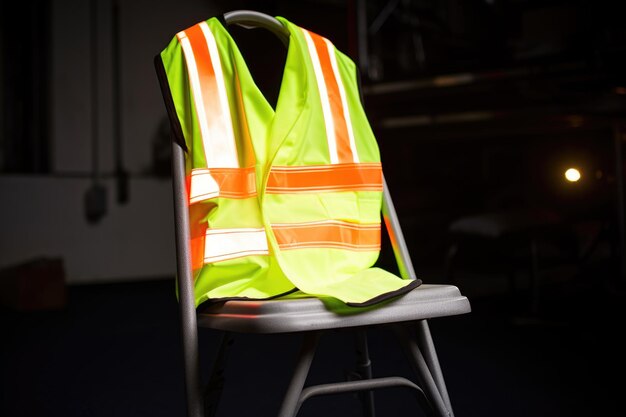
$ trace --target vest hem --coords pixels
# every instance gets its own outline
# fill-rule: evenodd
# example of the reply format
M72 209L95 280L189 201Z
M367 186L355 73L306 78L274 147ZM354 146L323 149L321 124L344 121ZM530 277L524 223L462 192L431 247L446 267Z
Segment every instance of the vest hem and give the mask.
M404 287L397 290L381 294L375 297L360 303L348 302L345 304L350 307L369 307L382 302L398 296L403 295L411 291L416 288L422 284L422 279L413 279L412 282Z
M275 295L264 298L238 297L239 296L228 297L210 298L204 301L197 306L195 310L199 313L202 313L202 309L208 308L208 307L218 303L222 303L230 301L266 301L274 299L297 292L299 288L294 288L290 290L276 295Z

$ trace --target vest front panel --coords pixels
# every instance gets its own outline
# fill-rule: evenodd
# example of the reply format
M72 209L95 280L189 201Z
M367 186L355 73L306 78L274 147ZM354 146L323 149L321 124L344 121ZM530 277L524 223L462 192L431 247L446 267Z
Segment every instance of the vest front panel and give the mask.
M278 17L290 32L290 39L278 102L274 111L256 85L233 39L217 19L213 18L180 32L161 54L177 116L187 148L187 169L196 305L208 300L231 298L267 299L298 290L310 295L336 298L356 306L382 300L409 290L420 282L403 280L380 268L372 268L380 254L382 188L382 168L377 144L360 101L355 64L324 38Z

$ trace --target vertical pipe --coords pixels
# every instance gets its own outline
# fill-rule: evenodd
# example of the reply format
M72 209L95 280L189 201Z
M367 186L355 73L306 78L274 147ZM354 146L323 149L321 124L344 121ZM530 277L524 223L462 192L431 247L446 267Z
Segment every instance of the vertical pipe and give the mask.
M280 410L277 417L295 417L301 404L300 397L310 369L314 356L319 338L319 332L305 332L301 349L298 356L297 362Z
M28 89L28 97L31 121L28 133L30 154L26 159L32 172L41 173L48 172L50 164L49 159L49 136L48 132L49 120L49 92L50 78L49 62L51 62L50 51L50 22L47 18L50 14L51 2L37 2L32 5L30 19L34 22L31 32L29 64L32 77L32 83Z
M99 107L98 80L99 76L98 65L98 4L97 0L92 0L90 4L90 77L91 99L91 131L92 147L91 151L92 163L92 176L94 184L98 184L100 180L98 146L99 148Z
M357 358L357 372L363 380L372 379L372 369L366 331L365 329L358 329L356 332ZM375 417L374 391L365 391L360 393L360 397L363 408L363 415L366 417Z
M187 405L187 416L192 417L204 417L204 409L200 386L199 361L197 323L193 286L193 276L191 268L191 254L189 244L190 237L189 230L189 218L187 208L188 197L185 182L184 150L172 139L172 167L175 226L175 234L177 269L177 282L179 302L182 343L184 359L185 381Z
M5 97L5 49L4 30L6 27L7 11L9 8L5 1L0 4L0 138L3 138L0 141L0 172L4 172L7 168L8 150L8 132L5 113L5 100L8 101Z
M352 58L354 62L358 62L359 56L358 44L357 21L357 10L356 0L347 0L347 17L346 21L348 36L348 55Z
M436 415L440 417L452 417L451 412L448 408L436 383L425 359L416 341L408 331L404 325L396 325L392 327L403 347L404 351L412 366L416 374L422 388L432 407Z
M220 332L221 340L219 349L216 357L214 361L210 377L208 382L205 387L204 394L204 403L205 417L214 417L216 416L220 401L225 379L224 375L228 356L230 348L234 341L234 340L231 334L227 332Z
M617 210L618 236L618 245L619 251L618 260L619 264L618 269L619 275L616 284L621 287L626 279L626 247L625 224L625 213L624 180L622 145L622 133L621 124L617 121L613 123L614 150L615 154L615 172L617 192Z
M98 4L97 0L90 1L90 49L89 53L90 65L91 119L91 134L92 184L84 196L85 212L86 218L88 222L93 223L99 222L106 213L106 187L100 184L101 178L99 163L99 85L98 34Z
M112 3L112 87L113 99L113 138L115 165L117 200L120 204L128 202L128 176L123 166L123 156L122 133L121 127L122 123L121 83L120 76L121 70L120 47L119 37L120 33L119 20L119 7L118 0L113 0Z
M419 320L416 325L417 327L417 340L428 367L438 388L442 398L447 407L451 417L454 417L450 399L438 358L428 324L426 320Z
M357 26L358 61L360 74L368 74L369 61L368 58L368 36L367 13L367 0L356 0Z

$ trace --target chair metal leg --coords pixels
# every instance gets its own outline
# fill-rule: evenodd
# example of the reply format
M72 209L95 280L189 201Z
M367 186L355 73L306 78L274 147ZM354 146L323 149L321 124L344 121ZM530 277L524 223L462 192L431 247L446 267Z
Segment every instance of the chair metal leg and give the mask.
M204 391L204 401L205 417L215 417L223 389L225 380L224 373L228 354L234 340L231 334L227 332L223 332L221 335L221 340L219 349L212 368L211 375Z
M402 377L384 377L366 380L350 381L337 383L323 384L311 386L303 389L299 402L301 404L307 400L315 396L326 395L332 395L353 392L360 392L393 387L402 387L411 388L421 409L425 412L426 416L433 417L432 408L422 389L412 381Z
M426 362L443 400L447 407L450 416L454 417L454 415L447 389L445 384L445 380L442 372L428 324L426 320L421 320L416 323L417 340Z
M183 329L183 352L187 409L187 417L204 417L204 407L201 390L199 366L199 355L197 337L196 333L191 329Z
M367 335L365 330L360 329L356 331L357 353L357 368L356 370L359 376L363 380L372 380L372 369L367 340ZM363 415L366 417L375 417L374 395L374 391L365 391L359 394L363 409Z
M392 327L399 339L410 362L413 367L419 382L429 401L436 414L440 417L451 417L451 413L443 399L426 361L415 339L404 325L397 325Z
M311 365L317 346L320 335L320 332L305 332L304 339L298 357L294 371L278 415L278 417L295 417L298 411L300 404L300 397L310 369Z

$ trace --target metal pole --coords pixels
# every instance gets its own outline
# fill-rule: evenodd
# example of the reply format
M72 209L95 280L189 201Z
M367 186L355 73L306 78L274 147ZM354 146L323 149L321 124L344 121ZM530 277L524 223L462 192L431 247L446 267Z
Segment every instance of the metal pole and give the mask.
M618 244L619 252L618 257L619 267L618 265L619 276L616 284L621 287L624 283L626 279L626 247L625 224L625 211L623 158L622 151L622 133L621 124L616 121L613 125L614 146L615 154L615 172L617 192L617 210L618 232Z
M357 34L358 56L358 62L360 73L366 75L368 74L369 61L368 52L368 35L367 12L367 4L366 0L357 0L356 4L357 22Z
M428 324L426 320L419 320L416 325L417 329L417 340L426 362L440 393L443 400L447 407L451 417L454 417L450 399L438 358Z
M437 416L442 417L452 417L452 414L442 396L425 359L416 341L403 325L396 325L392 327L400 341L404 349L406 355L415 371L421 386Z
M95 223L101 220L106 213L106 187L101 184L101 176L99 162L99 81L98 38L98 4L97 0L90 1L90 76L91 110L91 143L92 183L85 195L85 213L87 221L91 223Z
M98 85L99 81L98 60L98 4L97 0L92 0L90 4L90 15L91 19L90 36L90 70L91 104L91 132L92 146L91 150L92 168L92 179L94 184L99 184L100 177L98 148L99 146L99 105Z
M363 380L372 380L372 369L368 346L366 329L359 329L356 331L357 353L357 372ZM365 417L375 417L374 392L372 391L366 391L361 393L360 397L362 404Z
M187 208L188 197L185 182L184 150L172 139L172 155L174 206L176 242L177 274L177 282L179 297L180 318L185 376L185 381L187 404L187 416L192 417L204 417L204 408L201 394L200 383L197 323L193 286L193 276L191 268L191 254L189 244L190 237L189 228L189 218Z
M317 346L320 334L317 332L307 332L305 334L301 349L298 356L297 362L280 410L277 417L295 417L301 402L300 400L303 388L309 372Z
M217 411L224 386L225 379L224 375L229 352L234 339L230 333L226 332L222 332L220 346L216 357L214 361L213 366L209 380L205 387L204 401L205 413L205 417L213 417L217 415Z
M122 128L122 104L120 95L121 93L121 79L120 75L121 71L120 46L119 36L120 32L119 23L119 7L118 0L113 0L112 7L112 67L113 84L112 88L113 98L113 136L117 198L118 203L127 203L129 197L128 174L124 168L123 159Z

